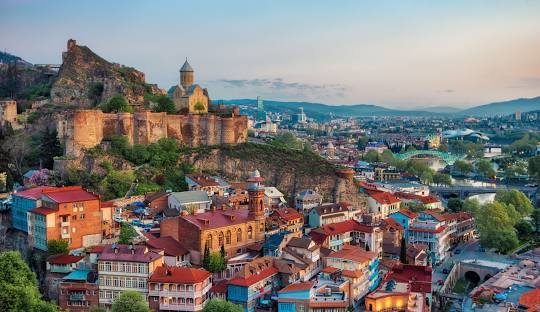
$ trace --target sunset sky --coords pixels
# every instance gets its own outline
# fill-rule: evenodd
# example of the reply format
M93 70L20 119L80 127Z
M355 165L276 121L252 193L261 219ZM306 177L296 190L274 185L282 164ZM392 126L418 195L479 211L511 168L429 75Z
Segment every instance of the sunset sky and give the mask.
M332 104L374 104L390 107L408 108L439 105L461 107L517 98L540 96L540 1L462 1L363 1L99 1L54 1L0 0L0 48L34 63L60 63L67 39L73 38L108 60L134 67L146 73L147 80L165 89L178 82L178 71L187 56L194 69L196 82L209 88L211 98L255 98L258 94L268 99L311 101Z

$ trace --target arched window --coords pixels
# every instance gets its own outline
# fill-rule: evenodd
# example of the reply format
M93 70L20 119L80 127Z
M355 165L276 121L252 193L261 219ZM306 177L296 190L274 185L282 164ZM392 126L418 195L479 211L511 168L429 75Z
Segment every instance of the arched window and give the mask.
M231 237L232 235L230 230L228 230L226 234L226 244L231 244Z
M209 247L207 248L212 248L212 235L210 234L208 234L206 242L206 245Z
M253 237L253 230L251 226L249 226L248 229L247 236L248 234L248 239L252 239Z
M218 240L219 246L222 246L224 242L224 236L223 232L220 232L218 236Z
M241 242L242 240L242 232L241 228L238 228L237 231L237 242Z

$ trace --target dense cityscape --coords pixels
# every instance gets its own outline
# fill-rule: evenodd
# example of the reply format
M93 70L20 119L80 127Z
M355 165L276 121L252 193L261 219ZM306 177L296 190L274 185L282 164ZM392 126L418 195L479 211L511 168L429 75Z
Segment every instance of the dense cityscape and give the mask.
M235 312L440 311L540 311L540 96L467 107L388 108L372 105L338 105L274 100L248 93L241 99L212 95L211 80L199 80L198 69L213 70L182 56L170 71L178 78L167 88L147 82L145 72L110 61L76 39L68 39L57 64L34 64L14 54L0 51L0 311L142 312L173 311ZM325 87L309 87L313 93Z

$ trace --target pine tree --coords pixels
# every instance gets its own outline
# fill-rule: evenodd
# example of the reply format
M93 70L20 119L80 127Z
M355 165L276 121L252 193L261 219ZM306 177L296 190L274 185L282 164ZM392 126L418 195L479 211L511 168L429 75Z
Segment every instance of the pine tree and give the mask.
M208 269L210 262L210 251L208 245L209 244L205 244L203 259L202 264L203 268Z
M63 150L59 141L57 137L57 133L56 129L48 129L48 128L44 131L42 142L40 146L39 151L40 155L39 156L43 167L49 169L53 169L54 161L54 156L60 156L63 154Z
M400 257L400 261L404 264L407 264L407 260L406 249L407 248L405 238L406 237L402 236L401 241Z

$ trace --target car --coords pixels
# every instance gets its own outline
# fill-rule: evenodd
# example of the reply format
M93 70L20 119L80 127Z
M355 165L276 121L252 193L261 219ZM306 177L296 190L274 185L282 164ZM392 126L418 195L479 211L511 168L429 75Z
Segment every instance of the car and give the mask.
M449 274L450 270L448 268L444 268L442 271L443 274Z
M461 252L461 250L460 249L456 249L454 252L454 254L460 254Z

